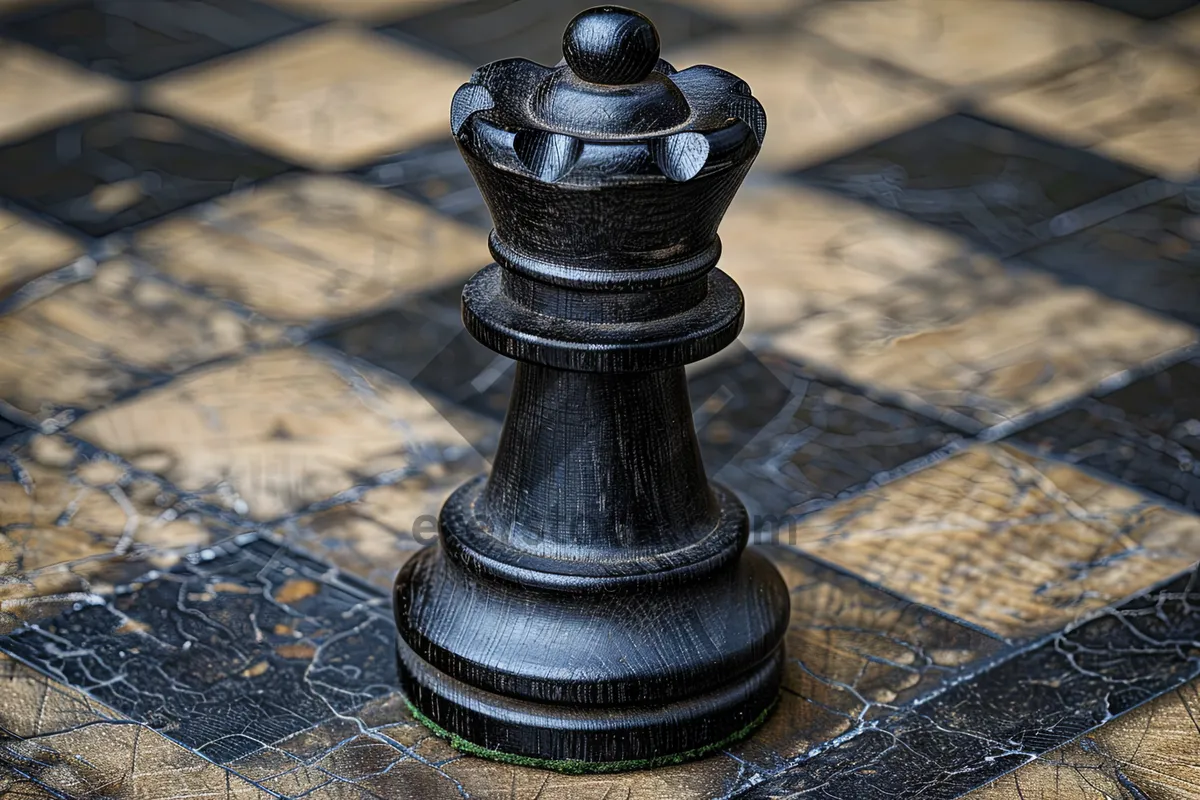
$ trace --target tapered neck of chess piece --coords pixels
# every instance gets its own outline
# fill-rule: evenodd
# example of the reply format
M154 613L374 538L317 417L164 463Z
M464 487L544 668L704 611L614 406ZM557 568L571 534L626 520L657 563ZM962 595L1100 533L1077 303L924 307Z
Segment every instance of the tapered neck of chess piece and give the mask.
M737 285L716 267L721 252L717 227L761 147L766 116L743 80L707 65L678 71L659 57L659 36L647 17L607 5L577 15L563 35L564 61L552 68L516 58L483 66L454 94L450 126L495 222L488 244L495 260L463 288L463 321L478 341L519 364L493 472L459 488L442 508L439 550L409 563L396 582L402 681L416 711L487 752L578 764L609 764L673 756L714 746L759 720L777 693L788 598L773 567L745 547L748 527L743 506L730 492L708 482L693 426L684 367L729 346L741 329L745 304ZM629 706L624 722L611 707Z

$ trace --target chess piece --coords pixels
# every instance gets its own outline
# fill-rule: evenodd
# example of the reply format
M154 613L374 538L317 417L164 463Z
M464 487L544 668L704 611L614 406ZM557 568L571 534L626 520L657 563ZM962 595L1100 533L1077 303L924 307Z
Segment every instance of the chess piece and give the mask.
M772 564L745 546L749 527L743 506L730 491L707 481L693 426L683 365L716 353L734 340L742 326L744 303L736 283L715 267L720 253L717 226L761 146L766 116L743 80L705 65L678 71L659 57L658 33L647 18L627 9L603 6L577 15L564 34L564 63L552 68L515 58L479 68L451 101L452 131L494 218L489 243L495 262L472 277L463 291L463 323L480 342L520 363L493 471L460 487L441 509L439 546L419 553L399 573L395 587L400 675L406 697L422 721L453 735L458 746L496 757L577 770L634 768L698 755L745 734L766 716L779 691L789 604L786 588Z

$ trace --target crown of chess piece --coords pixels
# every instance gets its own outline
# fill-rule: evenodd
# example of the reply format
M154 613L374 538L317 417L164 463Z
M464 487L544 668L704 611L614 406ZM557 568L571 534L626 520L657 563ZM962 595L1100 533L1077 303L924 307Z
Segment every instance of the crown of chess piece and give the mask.
M483 345L518 361L513 392L492 471L459 487L441 509L438 544L409 560L396 579L395 598L401 688L417 717L470 752L577 772L636 768L698 756L746 734L768 714L778 695L789 606L787 589L770 561L746 547L749 520L738 498L706 477L692 420L684 366L724 349L740 332L745 307L739 287L719 269L718 224L762 145L766 114L743 80L711 66L678 70L659 58L659 34L646 16L608 5L580 13L565 30L563 62L552 68L513 58L483 66L453 96L451 129L494 218L489 244L494 260L463 288L464 325Z

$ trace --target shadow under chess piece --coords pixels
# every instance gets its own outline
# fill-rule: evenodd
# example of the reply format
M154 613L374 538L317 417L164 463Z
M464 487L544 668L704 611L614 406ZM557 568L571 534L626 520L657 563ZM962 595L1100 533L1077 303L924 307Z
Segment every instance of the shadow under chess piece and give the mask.
M718 269L718 224L761 147L766 115L742 79L707 65L679 71L660 59L658 34L648 19L628 9L601 7L577 15L564 34L565 63L551 69L519 58L482 66L452 99L451 121L461 152L487 201L495 226L488 243L496 261L476 274L463 289L463 320L483 344L520 363L493 471L458 488L440 512L440 545L422 552L402 569L394 585L400 676L408 702L421 720L466 750L496 758L571 771L630 769L695 757L744 736L766 717L779 692L790 599L771 562L745 547L749 521L734 494L708 482L694 432L683 365L713 355L736 339L745 309L737 284Z

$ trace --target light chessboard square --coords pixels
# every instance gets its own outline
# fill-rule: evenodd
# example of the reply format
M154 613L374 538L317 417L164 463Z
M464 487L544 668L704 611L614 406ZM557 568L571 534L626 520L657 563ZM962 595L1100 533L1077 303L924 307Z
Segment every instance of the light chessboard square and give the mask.
M374 21L392 20L426 11L439 5L451 4L458 0L266 0L273 5L287 9L322 17Z
M157 107L195 119L303 165L319 169L344 169L358 166L384 154L430 140L448 131L449 104L454 92L469 76L470 68L422 52L361 29L338 25L330 25L164 78L148 87L147 100Z
M26 219L6 210L0 209L0 302L29 281L68 264L83 254L83 248L80 242L67 235Z
M4 110L0 117L0 141L7 142L44 130L55 128L62 123L116 106L127 97L128 89L119 82L90 72L71 63L22 44L6 41L0 43L0 107Z

